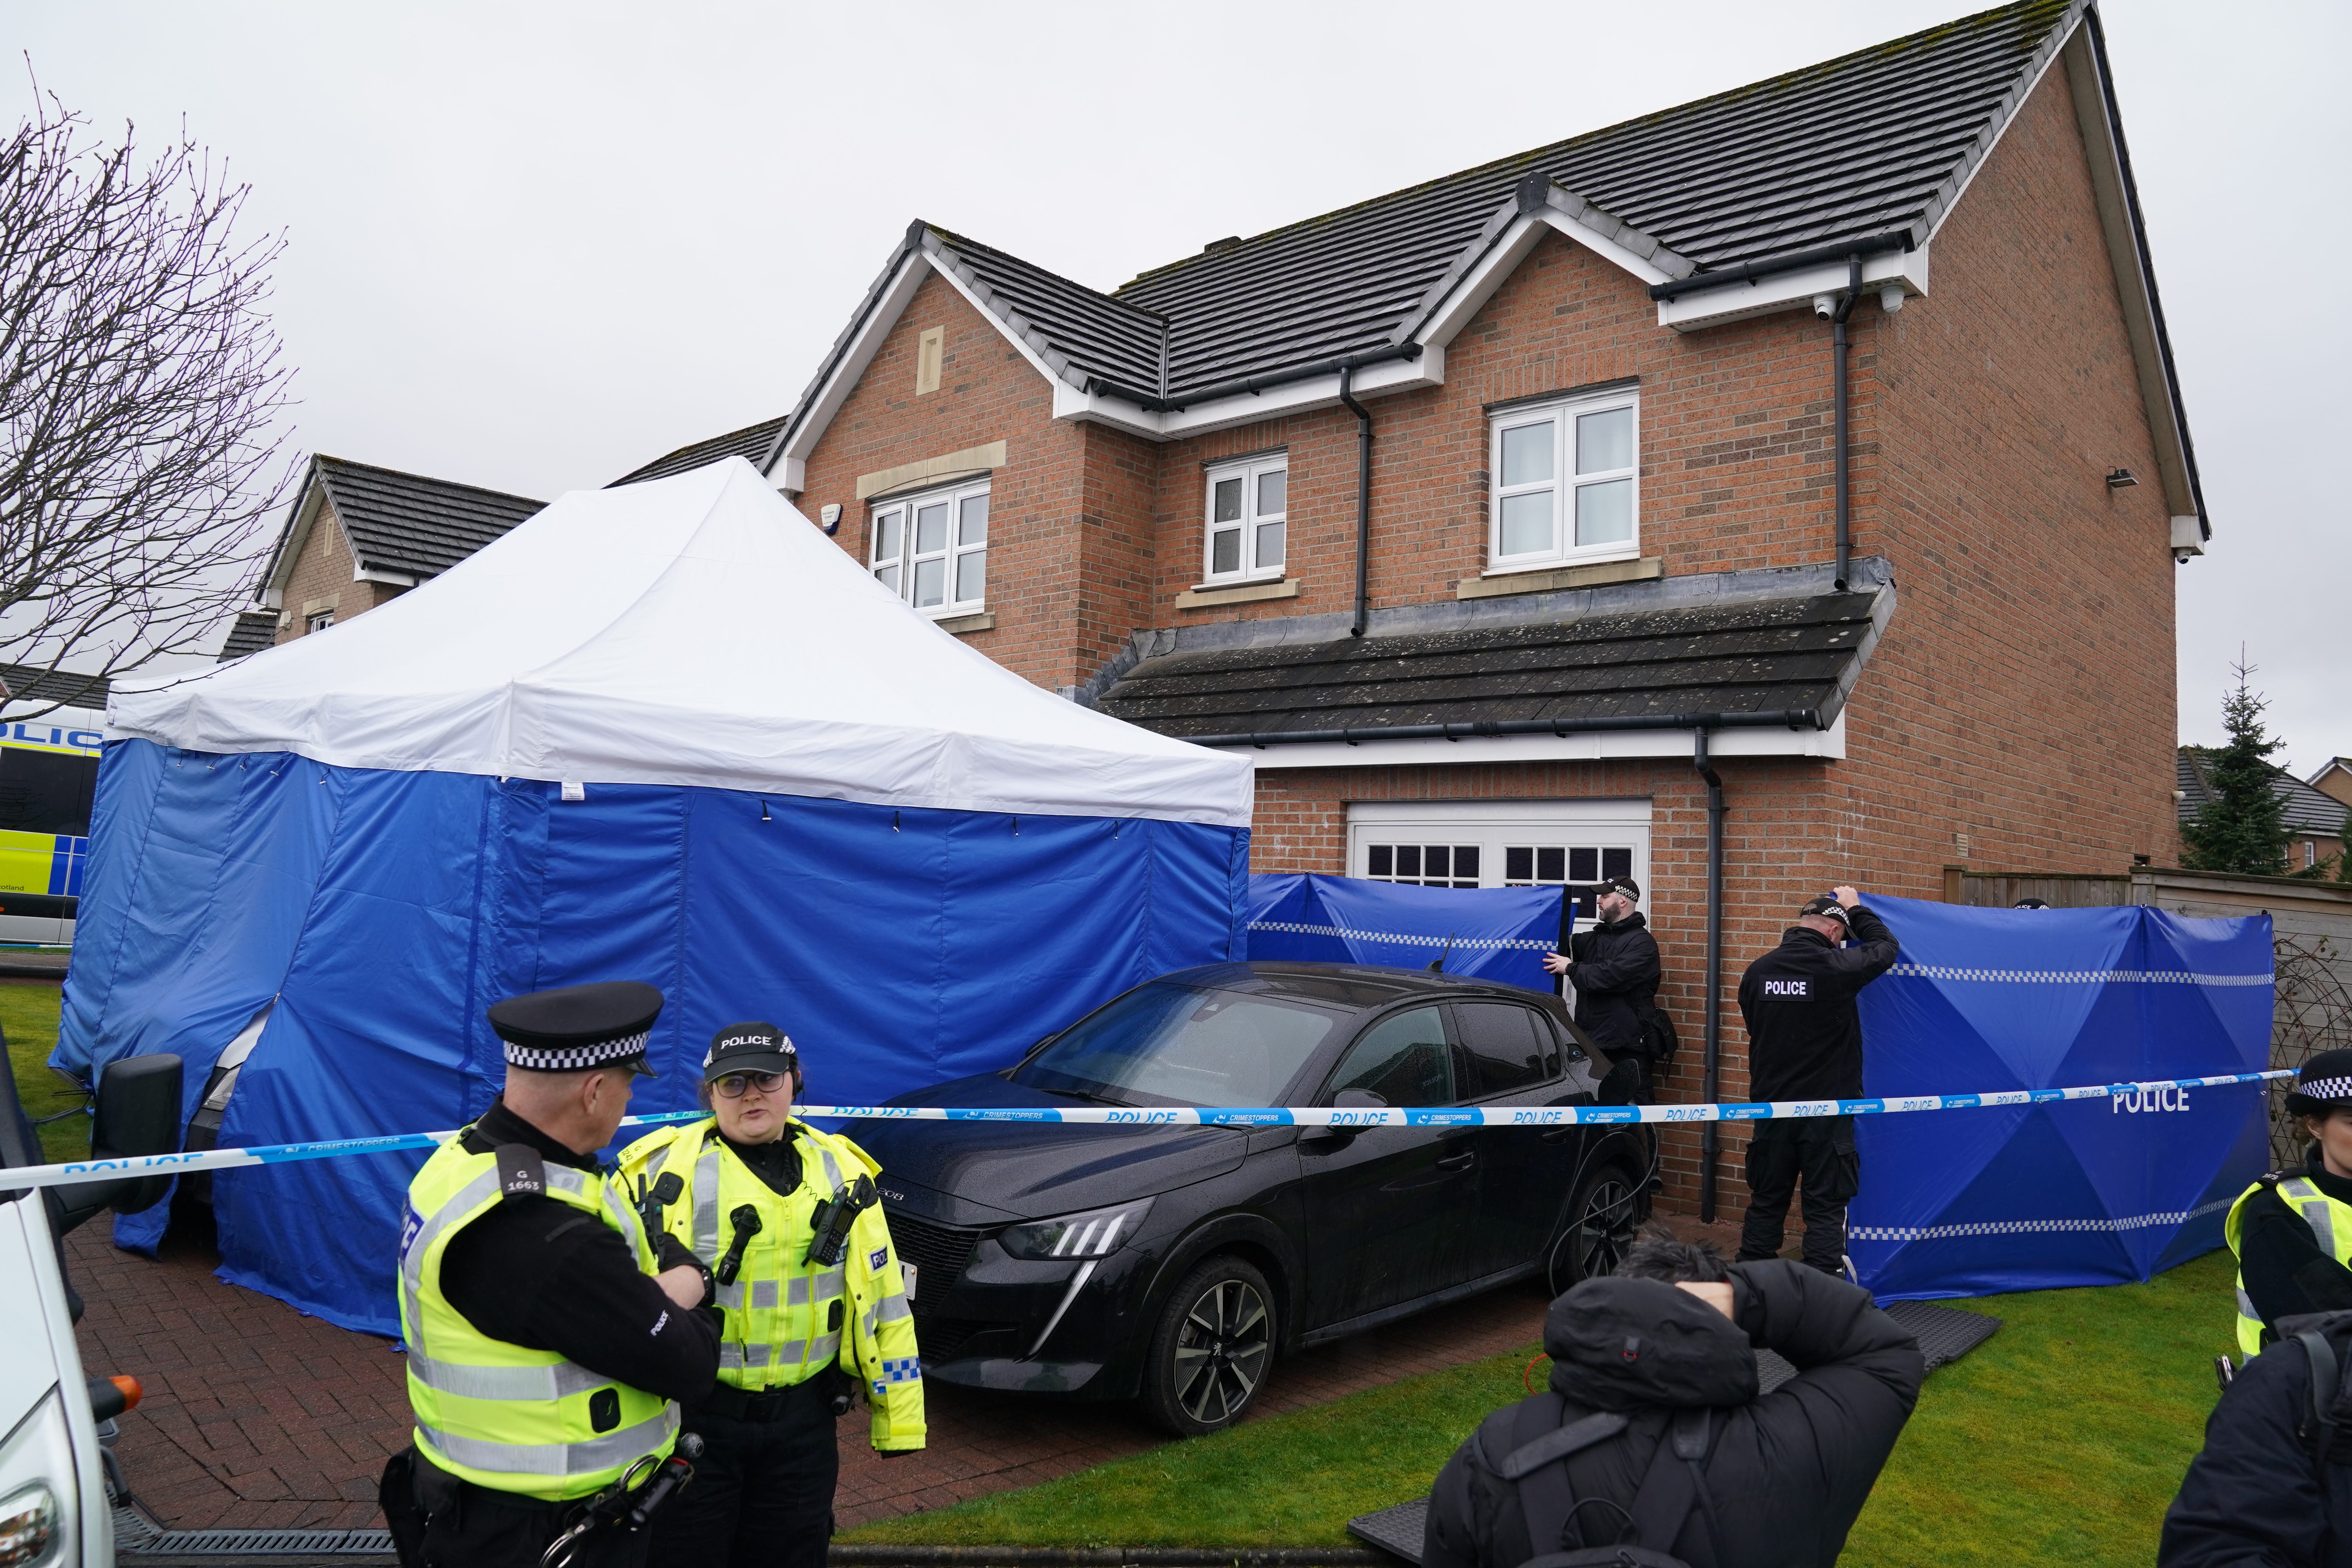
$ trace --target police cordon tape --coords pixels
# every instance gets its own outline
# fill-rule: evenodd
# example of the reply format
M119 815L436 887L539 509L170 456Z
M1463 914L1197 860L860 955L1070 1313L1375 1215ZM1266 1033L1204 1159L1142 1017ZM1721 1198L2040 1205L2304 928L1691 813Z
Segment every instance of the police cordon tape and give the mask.
M1175 1107L969 1108L795 1105L793 1115L804 1119L1006 1122L1104 1126L1308 1127L1360 1130L1380 1127L1511 1127L1762 1121L2023 1106L2230 1086L2294 1077L2292 1068L2270 1071L2059 1089L1864 1099L1687 1105L1600 1106L1204 1108ZM257 1165L437 1147L457 1134L453 1131L225 1149L0 1169L0 1191L238 1169ZM699 1120L709 1113L698 1110L625 1118L624 1128Z

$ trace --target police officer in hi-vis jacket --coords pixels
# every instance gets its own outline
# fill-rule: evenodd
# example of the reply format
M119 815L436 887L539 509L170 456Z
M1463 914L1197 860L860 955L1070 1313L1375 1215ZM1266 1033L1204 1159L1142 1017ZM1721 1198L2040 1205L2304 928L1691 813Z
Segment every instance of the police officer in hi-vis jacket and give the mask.
M2225 1239L2238 1260L2236 1331L2241 1349L2251 1358L2271 1342L2275 1324L2288 1317L2352 1309L2352 1050L2339 1050L2315 1054L2304 1065L2284 1105L2312 1141L2305 1163L2262 1176L2235 1200L2225 1220Z
M679 1402L697 1403L711 1389L719 1357L709 1275L681 1245L648 1232L595 1157L616 1133L664 997L653 985L623 982L575 986L506 999L489 1010L488 1022L503 1042L508 1071L500 1099L425 1162L408 1189L396 1279L415 1426L413 1446L392 1458L379 1496L404 1568L530 1565L562 1534L569 1568L631 1568L644 1560L648 1536L625 1516L656 1507L679 1428Z
M871 1442L886 1457L922 1448L926 1429L917 1344L900 1267L872 1183L880 1168L849 1139L811 1129L789 1114L803 1082L796 1048L773 1025L749 1021L719 1031L705 1060L701 1100L713 1117L650 1134L622 1153L623 1183L642 1196L646 1216L712 1269L723 1320L717 1387L685 1409L683 1427L704 1440L694 1479L655 1521L651 1563L699 1568L757 1563L820 1568L825 1561L838 1466L835 1422L856 1394L871 1407Z

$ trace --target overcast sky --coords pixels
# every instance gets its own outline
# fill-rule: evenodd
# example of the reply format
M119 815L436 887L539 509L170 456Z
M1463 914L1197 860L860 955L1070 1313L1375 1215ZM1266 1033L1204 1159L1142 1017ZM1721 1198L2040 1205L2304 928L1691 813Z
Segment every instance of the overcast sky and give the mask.
M68 105L159 138L181 120L253 186L251 225L289 233L276 293L304 448L541 497L603 483L668 448L786 411L909 220L921 216L1102 289L1226 235L1253 233L1436 175L1870 45L1963 14L1968 0L1682 0L1675 6L1572 4L1024 5L429 5L0 4L6 38ZM2352 746L2345 613L2352 537L2334 466L2346 450L2347 326L2326 268L2352 250L2342 170L2352 143L2352 5L2319 1L2107 0L2103 14L2215 533L2209 555L2178 571L2183 738L2214 740L2228 668L2242 641L2298 772ZM22 113L22 78L0 102Z

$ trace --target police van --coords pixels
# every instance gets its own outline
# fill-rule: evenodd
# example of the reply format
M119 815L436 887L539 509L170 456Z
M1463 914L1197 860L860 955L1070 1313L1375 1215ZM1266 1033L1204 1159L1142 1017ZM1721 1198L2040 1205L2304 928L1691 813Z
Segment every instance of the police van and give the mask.
M105 730L102 713L61 708L28 719L9 716L7 708L0 708L0 945L69 945L89 847L89 824ZM26 711L35 705L18 702L9 706Z
M46 1163L33 1125L19 1104L12 1074L0 1072L0 1344L8 1347L0 1357L0 1563L50 1568L109 1568L115 1562L112 1504L126 1493L103 1437L113 1417L138 1402L135 1369L99 1369L116 1375L91 1376L80 1358L74 1331L82 1305L71 1284L61 1240L66 1232L107 1212L135 1213L162 1200L169 1182L165 1177L104 1180L42 1189L8 1189L7 1170ZM177 1148L182 1067L177 1056L159 1055L126 1058L110 1065L99 1080L91 1137L93 1160L166 1152Z

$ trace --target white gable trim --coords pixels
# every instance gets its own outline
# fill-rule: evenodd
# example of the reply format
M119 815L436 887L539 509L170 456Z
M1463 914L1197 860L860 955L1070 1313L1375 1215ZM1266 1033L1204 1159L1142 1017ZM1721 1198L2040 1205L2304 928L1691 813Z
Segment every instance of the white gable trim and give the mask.
M857 326L832 370L809 397L807 406L769 469L767 477L780 489L797 493L805 489L805 461L842 407L931 268L927 256L912 251L900 259L873 308Z
M285 590L326 502L326 487L314 461L308 483L292 513L271 562L268 575L257 596L257 602L267 609L283 609ZM343 543L355 563L358 556L346 532ZM339 531L342 527L339 515L334 521Z

